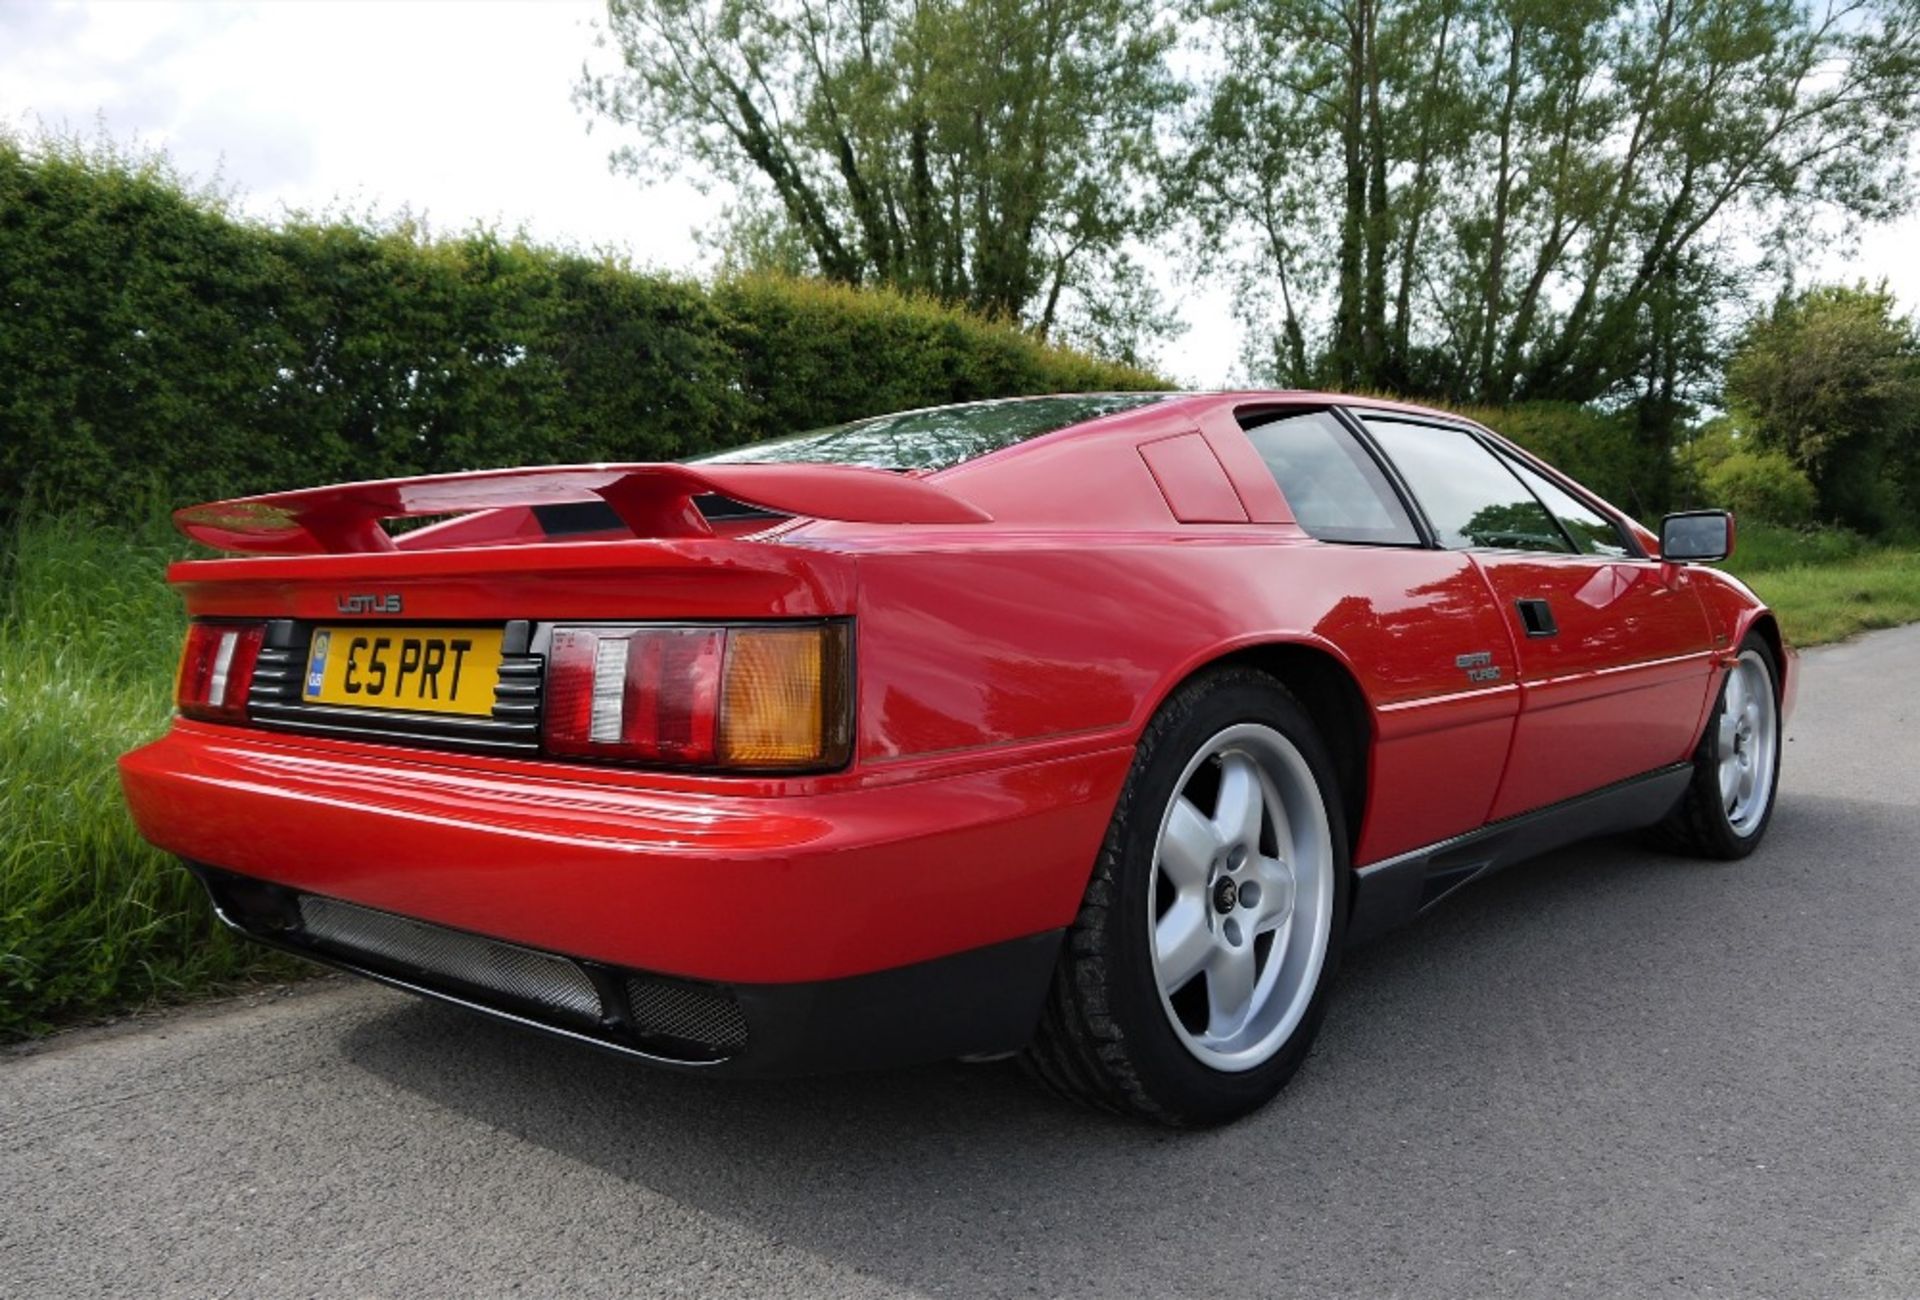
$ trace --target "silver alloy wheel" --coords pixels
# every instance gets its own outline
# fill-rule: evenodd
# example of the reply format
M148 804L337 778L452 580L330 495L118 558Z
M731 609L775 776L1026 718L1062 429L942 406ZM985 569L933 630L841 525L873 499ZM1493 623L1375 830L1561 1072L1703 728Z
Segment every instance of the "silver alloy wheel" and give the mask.
M1754 834L1764 820L1774 789L1774 772L1778 754L1778 714L1771 678L1759 652L1749 649L1742 653L1727 677L1718 727L1718 776L1722 805L1732 832L1743 838Z
M1148 936L1161 1002L1178 1037L1192 1054L1210 1068L1230 1072L1250 1071L1270 1059L1299 1026L1313 997L1329 945L1335 888L1332 836L1326 807L1310 767L1297 747L1273 727L1250 723L1231 726L1212 737L1185 766L1161 821L1149 883Z

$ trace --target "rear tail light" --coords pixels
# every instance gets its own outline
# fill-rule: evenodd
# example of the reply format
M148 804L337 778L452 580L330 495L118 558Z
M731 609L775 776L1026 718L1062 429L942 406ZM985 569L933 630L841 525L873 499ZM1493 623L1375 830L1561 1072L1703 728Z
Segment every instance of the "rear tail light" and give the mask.
M553 628L547 659L543 738L548 753L675 765L762 770L825 769L845 763L851 743L851 662L848 629L844 623L795 626L560 626Z
M183 717L220 721L245 721L247 700L257 658L265 636L264 624L191 623L176 680L176 704Z

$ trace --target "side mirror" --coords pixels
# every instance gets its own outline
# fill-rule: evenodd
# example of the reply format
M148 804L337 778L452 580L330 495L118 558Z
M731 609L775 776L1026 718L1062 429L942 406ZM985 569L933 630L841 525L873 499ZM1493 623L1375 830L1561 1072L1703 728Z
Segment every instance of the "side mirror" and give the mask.
M1663 518L1660 533L1661 560L1673 563L1722 561L1733 553L1736 533L1734 517L1729 511L1701 510L1669 514Z

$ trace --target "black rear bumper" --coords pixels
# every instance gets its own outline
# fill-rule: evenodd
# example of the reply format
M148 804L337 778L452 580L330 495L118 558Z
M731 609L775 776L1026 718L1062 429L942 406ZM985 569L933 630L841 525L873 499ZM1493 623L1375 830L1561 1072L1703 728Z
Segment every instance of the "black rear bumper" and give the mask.
M226 925L256 941L404 990L669 1068L745 1076L818 1073L899 1066L968 1055L1001 1053L1021 1049L1033 1035L1063 932L1054 930L895 969L805 984L720 984L622 968L504 942L297 891L263 880L188 862Z

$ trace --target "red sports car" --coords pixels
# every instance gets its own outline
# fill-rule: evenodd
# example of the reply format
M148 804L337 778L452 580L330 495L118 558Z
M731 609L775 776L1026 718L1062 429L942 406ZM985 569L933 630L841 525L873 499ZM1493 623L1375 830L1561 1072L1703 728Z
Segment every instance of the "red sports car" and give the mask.
M1583 836L1658 824L1695 853L1730 859L1752 851L1771 814L1795 663L1769 610L1712 562L1732 548L1732 519L1714 511L1669 516L1659 537L1492 431L1431 410L1319 393L1061 395L907 412L772 440L689 463L534 468L351 484L196 506L176 516L191 538L253 558L183 561L170 572L192 614L170 733L121 760L130 806L145 836L191 863L224 920L247 935L413 991L676 1068L753 1074L1020 1052L1036 1076L1073 1097L1175 1124L1219 1123L1266 1102L1306 1056L1344 946L1409 918L1475 876Z

